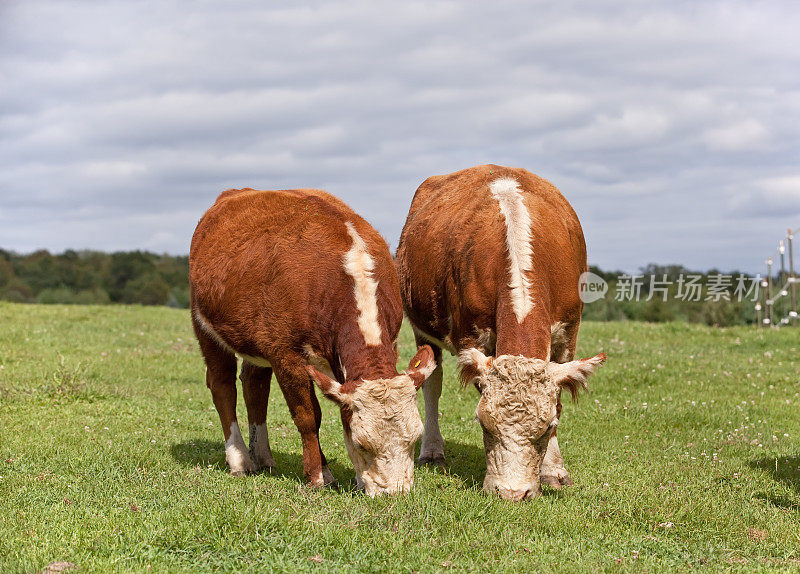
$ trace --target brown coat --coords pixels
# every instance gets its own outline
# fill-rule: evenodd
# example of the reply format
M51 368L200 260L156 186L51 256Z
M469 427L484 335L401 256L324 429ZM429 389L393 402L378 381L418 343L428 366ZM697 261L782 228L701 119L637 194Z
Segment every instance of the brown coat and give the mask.
M551 354L551 326L560 323L564 332L576 334L583 306L578 293L579 276L588 269L584 237L576 214L564 197L553 185L524 169L485 165L426 179L415 194L397 252L397 262L406 314L416 328L458 350L470 347L483 348L489 354L523 355L530 358L549 359ZM527 273L533 309L521 323L515 317L509 295L509 266L505 221L489 191L489 183L503 177L513 177L519 182L531 220L532 269ZM487 344L485 334L490 330L496 334L496 343ZM562 350L559 346L552 355L558 361Z
M261 191L246 189L224 191L198 223L190 250L191 313L194 327L207 367L206 379L222 423L228 463L234 475L276 465L269 446L266 419L271 376L275 374L302 439L305 477L316 487L334 481L317 438L322 414L311 379L340 406L347 450L355 466L357 482L370 494L407 491L413 480L413 444L422 432L415 393L433 367L433 354L427 345L418 351L408 372L398 375L396 343L403 315L396 271L387 244L369 224L338 199L320 190ZM250 453L246 450L236 416L236 354L243 358L241 381L250 424Z
M435 358L440 363L442 347L459 356L462 382L474 382L481 393L476 415L483 428L487 467L484 488L513 501L539 494L540 481L555 487L571 483L557 444L555 428L561 413L560 389L569 389L574 396L605 358L604 354L578 362L573 359L583 304L579 296L579 278L587 269L586 247L579 220L568 202L552 184L523 169L486 165L424 180L414 196L396 256L405 313L412 324L417 341L436 343ZM438 407L443 372L439 364L425 384L426 422L420 457L422 462L443 462L444 442L438 427Z
M394 344L402 322L402 309L396 271L387 245L378 232L339 199L320 190L260 191L245 189L224 191L199 222L192 241L190 267L193 312L199 311L228 345L238 353L273 360L288 352L304 355L307 345L328 362L339 381L396 376L396 359ZM352 246L343 221L350 221L366 244L375 264L373 275L377 281L378 319L381 329L381 345L367 349L357 323L358 313L353 295L353 280L342 267L343 254Z

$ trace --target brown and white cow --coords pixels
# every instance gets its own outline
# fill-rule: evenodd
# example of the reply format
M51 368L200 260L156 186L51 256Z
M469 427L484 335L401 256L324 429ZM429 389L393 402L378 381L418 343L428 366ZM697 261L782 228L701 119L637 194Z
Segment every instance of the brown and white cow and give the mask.
M396 371L396 341L403 317L397 275L387 244L373 228L340 200L320 190L261 191L245 189L224 191L199 222L193 237L190 255L191 308L193 324L207 368L207 381L224 430L226 459L234 476L276 465L270 449L266 423L268 394L273 370L302 439L304 476L316 487L334 481L319 443L321 409L313 388L312 378L325 395L340 405L346 447L354 466L358 485L370 495L409 491L413 481L413 449L423 430L416 402L416 392L435 367L430 347L422 346L403 375ZM250 449L246 449L236 416L236 355L244 359L240 377L250 426Z
M540 482L556 487L571 483L559 450L555 430L561 411L560 390L566 388L574 396L605 358L604 354L588 359L573 361L582 308L578 278L587 270L586 249L580 223L569 203L552 184L523 169L486 165L427 179L416 191L396 255L405 312L413 326L417 342L435 343L436 368L424 386L425 428L420 455L420 462L444 462L444 443L438 425L438 406L442 384L441 348L459 355L462 383L474 382L481 394L476 413L483 430L487 467L484 490L498 492L503 498L518 500L540 494Z

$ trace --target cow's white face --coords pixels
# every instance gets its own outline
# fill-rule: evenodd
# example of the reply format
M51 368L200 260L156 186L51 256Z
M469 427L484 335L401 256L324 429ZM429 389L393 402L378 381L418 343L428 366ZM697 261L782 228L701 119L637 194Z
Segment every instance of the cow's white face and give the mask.
M593 358L561 364L518 356L502 355L496 358L487 357L475 349L468 349L459 354L459 365L482 394L475 415L482 426L487 466L484 491L496 492L504 499L517 501L540 495L539 474L553 427L557 424L557 404L560 388L567 388L575 395L579 388L586 388L588 376L606 359L603 354Z
M350 421L343 420L345 444L354 466L357 484L370 496L408 492L413 484L413 458L415 445L424 432L416 401L416 390L413 380L406 374L390 379L363 381L350 396L349 407Z
M408 372L392 378L360 381L350 391L310 366L309 372L325 395L341 406L345 445L354 467L357 485L369 495L405 493L413 486L414 447L424 432L416 401L416 392L435 367L433 352L425 345L411 361Z

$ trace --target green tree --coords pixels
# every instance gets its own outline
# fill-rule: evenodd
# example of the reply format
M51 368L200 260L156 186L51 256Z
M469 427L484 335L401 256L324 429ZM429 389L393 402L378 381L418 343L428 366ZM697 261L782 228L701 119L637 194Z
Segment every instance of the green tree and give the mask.
M122 295L122 301L126 303L137 303L145 305L165 305L168 300L170 292L170 287L164 279L158 274L154 272L150 272L135 278L127 282Z
M149 255L140 251L132 252L117 252L112 254L109 269L109 274L106 288L112 301L128 302L129 294L128 283L153 272L155 267ZM134 291L140 287L133 287Z

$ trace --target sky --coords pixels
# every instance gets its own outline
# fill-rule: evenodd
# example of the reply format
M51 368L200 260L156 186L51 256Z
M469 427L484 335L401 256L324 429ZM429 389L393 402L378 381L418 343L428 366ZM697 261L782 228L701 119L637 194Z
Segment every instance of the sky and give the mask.
M395 249L415 189L426 177L487 163L524 167L556 185L573 205L582 222L592 265L632 271L651 262L684 264L690 268L759 271L789 227L800 228L800 8L795 2L684 1L496 2L273 2L0 0L0 247L24 253L39 249L147 250L185 255L197 220L223 189L246 187L269 189L317 187L338 195L375 226Z

